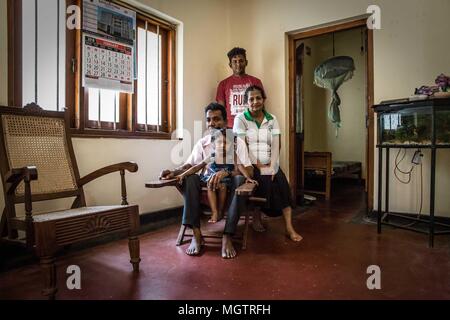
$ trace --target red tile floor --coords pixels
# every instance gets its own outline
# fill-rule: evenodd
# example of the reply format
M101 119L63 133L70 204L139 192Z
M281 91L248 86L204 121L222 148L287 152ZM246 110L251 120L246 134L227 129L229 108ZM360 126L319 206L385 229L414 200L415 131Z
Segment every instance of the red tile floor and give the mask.
M188 244L178 247L174 245L179 228L178 223L141 235L141 269L138 275L132 274L128 254L127 239L121 240L66 254L57 259L59 299L290 299L450 299L450 236L436 236L435 248L428 248L428 240L426 235L398 229L384 228L381 235L377 234L375 225L368 223L355 223L353 218L364 210L364 200L361 186L350 186L349 188L335 191L330 202L319 201L306 211L295 215L294 224L298 231L305 239L299 243L290 242L284 235L283 220L278 218L266 220L268 231L264 233L250 232L247 250L243 251L239 248L237 259L225 260L220 257L220 245L208 244L199 257L188 257L184 252ZM41 273L38 265L30 264L0 274L0 299L41 299ZM66 286L66 268L70 265L78 265L81 270L81 290L68 290ZM381 269L381 290L369 290L366 285L367 269L371 265L378 265Z

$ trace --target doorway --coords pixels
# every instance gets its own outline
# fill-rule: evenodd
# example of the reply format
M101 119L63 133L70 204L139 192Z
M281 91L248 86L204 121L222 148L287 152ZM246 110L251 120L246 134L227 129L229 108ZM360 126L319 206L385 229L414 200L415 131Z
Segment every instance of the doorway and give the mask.
M342 35L361 34L359 41L364 51L363 63L365 68L365 74L360 85L364 87L365 92L360 107L364 110L358 110L363 118L357 120L364 122L362 129L365 137L362 146L365 160L362 175L365 179L364 189L366 193L367 209L370 213L373 207L373 169L374 147L374 114L372 109L373 101L373 31L367 28L366 22L369 15L360 16L305 29L294 31L288 33L289 61L289 113L290 117L289 126L289 176L292 194L299 201L303 201L305 182L304 168L305 160L304 156L306 147L311 148L311 136L304 130L308 130L308 125L305 126L305 90L312 87L308 82L307 86L303 77L305 56L314 54L308 43L316 42L320 39L335 38L338 34ZM325 56L319 52L316 52L317 56ZM339 51L332 54L339 55Z

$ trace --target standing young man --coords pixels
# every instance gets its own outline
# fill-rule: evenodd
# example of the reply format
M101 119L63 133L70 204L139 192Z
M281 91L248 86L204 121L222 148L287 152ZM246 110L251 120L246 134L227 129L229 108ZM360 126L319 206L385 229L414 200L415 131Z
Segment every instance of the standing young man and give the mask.
M229 51L227 55L229 59L229 65L233 72L231 76L221 81L218 86L216 96L216 101L226 107L227 113L227 127L232 129L235 116L245 110L247 106L244 102L244 93L248 86L256 85L263 88L261 80L245 73L245 69L248 63L246 56L246 50L242 48L236 47Z

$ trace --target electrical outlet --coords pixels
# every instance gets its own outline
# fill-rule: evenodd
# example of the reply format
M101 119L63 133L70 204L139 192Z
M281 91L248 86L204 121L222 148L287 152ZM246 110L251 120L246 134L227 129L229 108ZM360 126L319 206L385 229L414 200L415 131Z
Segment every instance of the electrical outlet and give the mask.
M420 150L419 150L415 151L415 152L411 161L413 164L417 165L421 164L423 155Z

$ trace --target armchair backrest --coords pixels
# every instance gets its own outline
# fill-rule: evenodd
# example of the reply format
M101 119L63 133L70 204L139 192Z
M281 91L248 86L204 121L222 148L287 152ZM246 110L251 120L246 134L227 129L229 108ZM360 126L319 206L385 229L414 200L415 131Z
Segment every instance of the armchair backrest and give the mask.
M45 111L35 104L30 104L23 108L9 107L0 107L0 165L4 189L6 184L5 176L11 169L29 166L36 166L38 174L38 179L31 182L32 197L33 201L37 201L67 197L79 196L83 190L78 188L77 183L79 175L64 112ZM14 202L23 202L24 196L24 185L22 181L16 190Z

